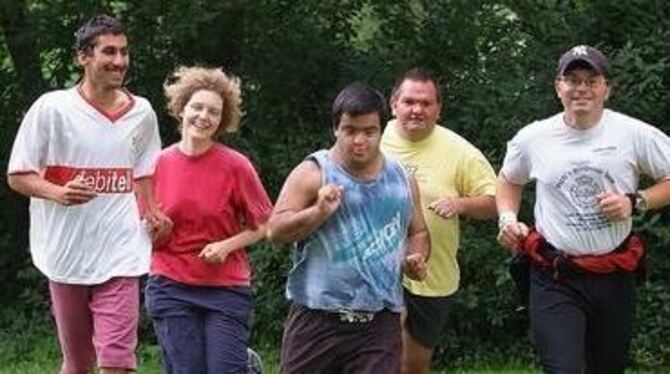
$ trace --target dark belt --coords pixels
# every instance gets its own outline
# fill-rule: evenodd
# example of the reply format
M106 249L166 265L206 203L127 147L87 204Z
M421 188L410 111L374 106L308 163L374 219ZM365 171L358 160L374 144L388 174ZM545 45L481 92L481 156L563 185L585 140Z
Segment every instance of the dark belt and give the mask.
M339 322L350 324L362 324L372 322L379 314L391 311L388 309L383 309L379 311L369 311L355 310L344 308L330 310L322 309L314 309L298 304L293 304L295 308L299 309L307 313Z
M331 315L335 317L338 321L348 323L368 323L374 320L376 312L362 311L358 311L347 309L340 309L336 310L330 311L325 311L326 313Z
M562 276L569 275L587 274L588 272L576 265L571 261L570 256L566 253L557 249L552 245L545 241L538 249L538 252L550 265L554 279L558 279Z

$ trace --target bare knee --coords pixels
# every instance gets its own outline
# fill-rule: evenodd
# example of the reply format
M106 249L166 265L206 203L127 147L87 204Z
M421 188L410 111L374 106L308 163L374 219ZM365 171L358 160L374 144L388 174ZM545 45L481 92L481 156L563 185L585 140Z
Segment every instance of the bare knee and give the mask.
M405 330L403 333L403 345L402 374L425 374L429 373L433 350L434 349L425 347L419 343Z

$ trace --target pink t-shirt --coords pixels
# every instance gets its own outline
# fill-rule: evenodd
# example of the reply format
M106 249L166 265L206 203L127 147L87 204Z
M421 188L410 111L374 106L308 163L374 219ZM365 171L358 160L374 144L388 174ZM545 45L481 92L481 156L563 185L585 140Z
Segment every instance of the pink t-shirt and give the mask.
M185 155L176 144L162 151L156 166L154 180L156 199L162 209L173 221L174 225L170 238L165 242L154 248L151 265L151 273L162 275L179 282L192 285L219 286L250 285L251 270L244 247L232 252L223 264L209 264L197 256L207 244L233 236L245 228L254 228L266 221L271 213L272 205L253 166L245 156L221 144L217 144L199 156Z

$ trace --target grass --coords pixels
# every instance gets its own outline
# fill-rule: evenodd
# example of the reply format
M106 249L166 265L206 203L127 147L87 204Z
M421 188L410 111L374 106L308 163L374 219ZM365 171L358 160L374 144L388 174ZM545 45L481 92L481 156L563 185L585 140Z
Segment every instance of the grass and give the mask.
M17 352L12 352L15 354L0 353L0 374L22 374L45 373L58 373L60 353L54 336L47 337L31 337L31 349L20 351L20 360L16 360ZM160 364L159 351L157 345L140 345L138 356L139 362L137 374L162 374L162 368ZM444 371L434 371L434 373L478 374L490 373L513 374L533 373L538 372L527 368L505 368L484 367L480 368L463 369ZM265 373L271 374L278 373L278 350L270 348L257 350L264 361ZM2 346L12 345L10 342L1 342ZM14 356L13 360L8 356Z
M56 340L54 336L40 337L30 336L30 349L22 348L20 352L15 349L11 350L13 342L4 341L0 342L0 374L23 374L46 373L58 373L60 355ZM522 374L539 373L539 369L526 367L492 366L483 365L478 367L464 368L454 368L446 370L432 370L436 374ZM138 354L139 364L138 374L162 374L158 346L145 344L140 347ZM265 366L265 373L273 374L278 372L278 350L274 348L258 349ZM628 373L651 374L651 371L628 371Z
M19 362L6 363L0 362L0 373L7 374L58 373L59 364L59 353L55 340L51 338L44 341L44 345L36 346L32 352ZM159 374L163 372L160 363L158 347L154 345L145 345L140 348L138 357L140 361L137 374ZM484 367L478 368L443 371L435 371L432 373L479 374L491 373L506 374L515 374L534 373L538 372L527 368L503 368ZM260 350L259 353L263 359L265 369L265 373L271 374L278 373L278 352L275 350Z
M12 342L6 341L0 342L0 374L24 374L57 373L60 365L60 353L55 336L30 336L20 342L21 347L12 346ZM155 345L142 344L138 352L138 374L159 374L163 372L160 362L159 348ZM258 350L264 362L266 373L278 373L278 351L269 350Z

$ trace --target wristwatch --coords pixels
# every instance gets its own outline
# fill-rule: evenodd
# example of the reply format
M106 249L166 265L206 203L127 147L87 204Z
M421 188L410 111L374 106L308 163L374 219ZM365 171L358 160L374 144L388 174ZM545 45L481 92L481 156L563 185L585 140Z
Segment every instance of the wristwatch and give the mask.
M641 213L645 213L648 209L648 206L646 198L644 195L643 191L638 190L635 195L635 203L634 208L637 212Z
M642 214L646 212L648 209L647 201L644 195L643 191L638 191L634 194L630 193L626 194L630 201L632 209L634 213Z

